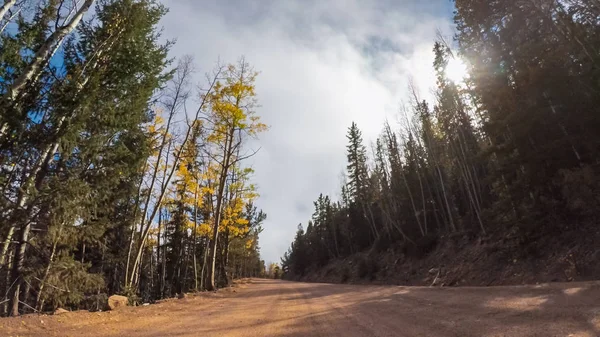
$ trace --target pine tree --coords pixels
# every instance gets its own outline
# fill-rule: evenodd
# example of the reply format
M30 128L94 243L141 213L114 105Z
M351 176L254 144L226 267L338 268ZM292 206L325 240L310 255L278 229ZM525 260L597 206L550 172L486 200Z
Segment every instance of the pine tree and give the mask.
M362 134L357 125L353 122L347 134L348 143L347 148L347 157L348 163L347 168L349 180L347 184L347 190L352 196L354 202L364 202L366 197L366 186L368 178L367 163L366 165L367 157L366 148L363 144Z
M348 133L348 183L343 183L340 202L327 206L326 197L320 196L315 203L315 212L304 233L300 231L282 259L282 268L286 277L298 277L336 258L344 258L361 251L360 276L372 275L373 261L367 261L370 254L392 247L400 247L406 259L424 254L439 241L456 232L481 239L508 241L512 254L520 249L540 248L532 242L551 236L553 241L576 224L579 230L591 233L596 209L600 206L598 177L599 119L600 37L597 20L600 9L593 0L492 1L478 0L455 0L458 52L453 52L448 44L441 40L434 44L436 85L435 102L425 102L411 89L412 103L404 112L403 129L395 130L387 123L373 150L373 169L369 170L360 132L354 122ZM465 60L469 73L463 81L449 79L450 61ZM347 279L351 270L342 270L341 280Z
M189 95L189 79L193 71L192 58L183 58L176 71L166 71L171 62L166 57L172 42L162 42L158 23L167 10L155 0L98 0L92 18L82 20L95 1L85 0L77 4L64 0L40 2L31 11L19 1L5 1L0 8L0 181L3 197L0 202L0 291L8 297L0 299L2 313L16 315L32 310L47 311L58 307L102 309L107 295L119 293L129 296L131 302L146 301L207 286L205 282L210 248L215 248L216 266L223 280L229 275L264 275L258 240L265 213L257 211L252 202L258 195L250 179L253 171L240 165L245 157L242 134L254 136L265 128L253 111L255 74L243 61L239 67L219 68L201 99L193 122L178 120ZM229 162L219 161L217 150L221 144L229 148ZM209 128L201 125L199 117L208 110L211 115ZM228 104L231 97L241 98L237 104ZM221 233L219 244L210 238ZM5 30L9 21L15 28ZM221 204L216 211L217 198Z
M347 150L347 158L348 162L347 166L348 176L349 179L346 188L347 192L351 197L351 224L356 238L361 238L359 245L363 247L372 243L379 234L375 226L371 206L371 201L369 197L368 187L369 174L367 166L367 159L366 148L363 143L362 134L357 125L353 122L348 131L347 137L348 141Z
M593 33L595 24L584 19L586 15L580 6L568 7L558 1L501 3L497 2L484 3L480 1L456 1L457 10L458 36L461 52L473 62L471 93L484 115L484 130L491 144L490 154L495 165L492 172L496 193L505 196L496 203L495 212L508 217L513 214L527 222L561 211L560 191L550 182L559 179L560 172L595 162L598 140L595 132L598 128L597 107L597 96L590 93L598 89L598 82L594 78L599 65L597 57L589 51L598 46L597 34Z
M49 242L53 247L50 256L64 257L62 248L58 253L56 247L63 234L81 232L81 240L70 241L70 249L81 247L78 261L85 262L85 247L100 242L107 225L102 218L109 215L117 200L115 186L128 185L144 159L146 138L142 125L149 120L148 105L154 91L162 83L167 48L158 44L154 27L164 12L162 7L149 2L117 1L97 6L98 23L84 24L79 31L79 41L65 44L64 79L49 84L41 121L30 122L34 126L22 131L22 139L28 139L33 147L27 151L28 156L35 154L16 195L16 206L11 216L15 228L19 230L19 243L15 248L12 278L15 284L11 293L13 316L19 313L19 304L28 298L28 293L21 294L21 285L28 276L23 272L31 260L26 250L32 225L44 228L58 227L54 239ZM47 282L55 272L51 258L41 281ZM66 262L72 268L79 268L85 274L86 268ZM144 58L132 59L130 54L143 54ZM57 206L67 212L52 212ZM45 220L46 214L54 214L53 218ZM61 193L58 199L53 194L57 192ZM127 43L117 43L120 38ZM68 208L63 206L75 202Z

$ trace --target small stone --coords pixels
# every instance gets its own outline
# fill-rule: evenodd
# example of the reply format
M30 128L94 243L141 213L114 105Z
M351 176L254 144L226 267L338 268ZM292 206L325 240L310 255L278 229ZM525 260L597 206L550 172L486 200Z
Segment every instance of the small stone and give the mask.
M54 313L54 315L59 315L64 314L70 312L62 308L57 308Z

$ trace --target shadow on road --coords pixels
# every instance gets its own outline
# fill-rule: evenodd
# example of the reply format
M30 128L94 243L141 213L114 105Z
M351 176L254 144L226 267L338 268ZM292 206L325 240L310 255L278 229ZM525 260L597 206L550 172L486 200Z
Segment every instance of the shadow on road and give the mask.
M245 297L280 296L293 307L299 302L307 302L311 308L310 314L289 318L289 332L282 331L272 336L309 336L330 335L330 330L339 331L339 336L368 336L372 335L409 336L529 336L578 336L587 337L600 336L600 283L555 284L523 287L451 288L363 286L319 284L291 284L281 283L278 289L269 289L263 292L248 293Z

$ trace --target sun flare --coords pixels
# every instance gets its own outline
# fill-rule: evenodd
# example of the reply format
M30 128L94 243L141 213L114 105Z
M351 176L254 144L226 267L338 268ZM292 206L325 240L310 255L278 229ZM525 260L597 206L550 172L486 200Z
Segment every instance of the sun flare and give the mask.
M451 81L456 82L454 83L459 83L463 82L468 75L468 72L466 64L458 58L451 58L448 63L446 67L445 73L447 78Z

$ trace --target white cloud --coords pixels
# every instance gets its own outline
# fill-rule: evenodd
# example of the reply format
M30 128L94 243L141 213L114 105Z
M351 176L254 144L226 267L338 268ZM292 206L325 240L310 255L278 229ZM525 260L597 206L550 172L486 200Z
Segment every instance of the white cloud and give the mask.
M163 21L165 37L178 39L171 56L194 55L200 71L209 71L218 59L234 63L242 54L260 73L257 82L257 91L261 107L257 111L271 128L260 140L261 151L252 161L261 195L258 204L268 215L261 241L263 259L276 262L292 241L298 222L306 223L313 211L312 201L321 193L337 196L340 182L339 176L345 165L346 130L353 120L362 129L365 140L369 141L378 135L386 118L394 119L401 101L406 99L407 78L412 77L423 95L434 82L431 65L433 61L432 46L436 31L451 32L451 20L448 0L423 1L299 0L289 1L229 0L217 1L172 0L165 2L170 11Z

